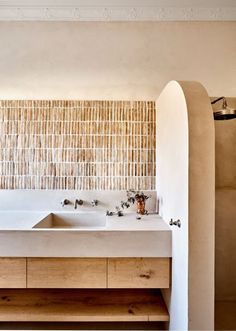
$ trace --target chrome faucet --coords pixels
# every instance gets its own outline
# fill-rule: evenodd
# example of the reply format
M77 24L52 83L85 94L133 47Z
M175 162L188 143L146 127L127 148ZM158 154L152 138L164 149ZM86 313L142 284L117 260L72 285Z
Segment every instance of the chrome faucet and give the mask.
M61 202L62 207L65 207L63 206L67 205L71 204L71 201L67 199L65 199L62 201Z
M79 199L76 199L74 205L74 209L77 209L77 205L81 205L79 206L83 205L83 200Z

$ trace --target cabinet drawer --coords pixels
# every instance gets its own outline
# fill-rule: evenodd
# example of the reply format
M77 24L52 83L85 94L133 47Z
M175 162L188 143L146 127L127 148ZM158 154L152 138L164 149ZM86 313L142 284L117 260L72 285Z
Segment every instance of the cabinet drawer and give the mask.
M0 288L26 288L26 258L0 258Z
M96 259L90 258L88 259L82 258L27 258L27 287L30 288L106 288L106 259Z
M108 259L108 287L111 288L168 288L169 286L170 263L168 258L116 258L112 259Z

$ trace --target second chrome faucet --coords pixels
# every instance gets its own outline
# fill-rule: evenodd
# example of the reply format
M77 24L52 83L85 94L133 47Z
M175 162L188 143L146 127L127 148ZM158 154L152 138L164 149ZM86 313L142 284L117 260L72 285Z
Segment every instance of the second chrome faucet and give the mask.
M77 206L80 205L80 206L83 205L83 200L79 199L76 199L74 205L74 209L77 209Z

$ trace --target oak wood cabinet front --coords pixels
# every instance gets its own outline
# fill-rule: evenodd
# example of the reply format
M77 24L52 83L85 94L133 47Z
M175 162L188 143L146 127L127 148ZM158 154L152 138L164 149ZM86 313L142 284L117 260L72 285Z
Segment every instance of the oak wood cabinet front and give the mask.
M170 258L0 258L0 288L79 288L168 288L170 276Z
M107 269L106 259L102 258L27 258L27 287L30 288L106 288L106 267Z
M113 258L108 260L108 288L169 288L169 272L170 274L169 258Z
M3 257L5 258L0 258L0 288L26 288L26 258L7 258Z

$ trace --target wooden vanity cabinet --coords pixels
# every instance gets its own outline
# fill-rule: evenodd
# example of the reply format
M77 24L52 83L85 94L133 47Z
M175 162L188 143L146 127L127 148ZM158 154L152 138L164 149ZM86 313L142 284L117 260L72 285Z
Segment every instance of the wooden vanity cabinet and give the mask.
M106 259L102 258L27 258L27 287L30 288L106 288L106 270L107 268Z
M168 288L170 276L170 262L169 258L0 258L0 288L56 288L60 289L73 288L109 288L113 289L118 288Z
M159 288L169 288L170 258L165 258L0 258L0 286L1 290L0 303L0 322L20 322L66 322L70 321L83 322L112 322L128 322L169 321L169 314Z
M108 260L108 271L107 275L108 279L108 288L169 288L169 279L170 267L168 258L113 258Z
M3 257L5 258L0 258L0 288L26 288L26 258L7 258Z
M27 258L27 287L30 288L169 288L169 258L81 258Z

